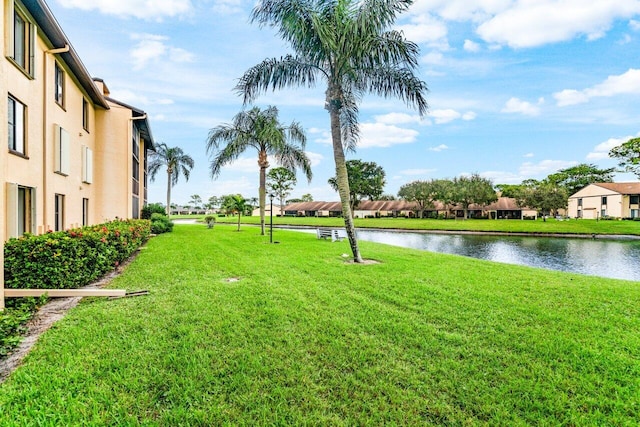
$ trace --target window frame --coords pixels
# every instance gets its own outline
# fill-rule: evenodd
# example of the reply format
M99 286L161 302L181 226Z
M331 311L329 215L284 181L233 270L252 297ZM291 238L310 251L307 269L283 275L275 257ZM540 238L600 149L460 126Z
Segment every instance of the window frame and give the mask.
M640 204L640 195L630 195L630 202L629 200L630 205L636 205Z
M81 154L82 162L82 183L89 184L93 183L93 151L87 146L83 145L81 148L82 152Z
M54 231L64 231L65 211L65 194L55 193L54 200Z
M82 201L82 216L83 226L88 226L89 224L89 199L87 198L83 198Z
M5 38L6 57L29 78L35 77L35 44L37 29L27 12L23 8L14 1L9 1L5 22L8 34ZM17 22L21 22L20 27Z
M67 177L70 173L70 135L65 129L58 125L55 125L54 146L54 172Z
M601 205L603 206L607 206L607 196L601 196Z
M82 121L83 129L87 132L89 132L90 128L89 103L86 98L83 97L82 102Z
M7 140L9 152L15 154L26 157L27 153L27 128L26 124L27 118L27 106L15 97L8 93L7 116L7 134L8 138ZM17 110L17 106L21 110L21 114Z
M16 183L7 182L5 187L6 189L6 198L7 202L5 208L7 238L17 238L27 233L35 234L36 230L36 188L20 185Z
M55 101L60 107L65 108L66 74L63 68L58 61L55 61L54 68L54 97Z

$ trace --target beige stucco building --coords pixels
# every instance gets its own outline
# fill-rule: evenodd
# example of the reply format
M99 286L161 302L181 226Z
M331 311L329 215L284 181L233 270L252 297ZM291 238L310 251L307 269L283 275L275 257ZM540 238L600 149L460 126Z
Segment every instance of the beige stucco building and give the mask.
M568 206L568 216L574 218L596 219L604 217L623 218L636 218L640 216L640 182L632 182L628 183L597 183L591 184L569 197Z
M143 111L110 98L109 90L102 80L91 77L44 1L40 0L0 0L3 13L0 30L4 36L3 55L0 65L0 91L7 101L0 103L0 114L8 119L0 129L0 136L9 146L0 153L0 176L3 182L0 200L0 241L29 232L38 234L51 230L60 230L122 218L137 218L146 200L146 152L154 147L147 116Z

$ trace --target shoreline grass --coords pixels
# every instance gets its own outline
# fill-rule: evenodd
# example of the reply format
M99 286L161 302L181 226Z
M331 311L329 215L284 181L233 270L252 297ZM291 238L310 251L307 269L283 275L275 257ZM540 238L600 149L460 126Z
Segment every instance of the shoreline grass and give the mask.
M597 221L584 219L559 221L553 219L541 220L479 220L475 219L461 220L414 219L404 218L354 218L356 228L370 228L433 231L467 231L509 233L545 234L620 235L640 235L640 221L604 220ZM321 227L344 227L343 218L335 217L273 217L273 225L282 225ZM241 223L256 225L260 223L260 218L256 216L242 216ZM237 217L220 217L216 219L216 223L237 223ZM266 223L268 227L271 219L267 216Z
M366 266L345 263L342 253L349 253L348 243L320 241L310 234L274 230L275 245L254 226L236 232L233 227L176 225L173 233L154 237L124 273L113 281L111 287L150 290L149 296L116 300L86 299L43 337L21 367L0 387L0 425L421 425L425 424L506 425L634 425L640 408L640 290L639 283L575 275L361 242L363 255L380 263Z

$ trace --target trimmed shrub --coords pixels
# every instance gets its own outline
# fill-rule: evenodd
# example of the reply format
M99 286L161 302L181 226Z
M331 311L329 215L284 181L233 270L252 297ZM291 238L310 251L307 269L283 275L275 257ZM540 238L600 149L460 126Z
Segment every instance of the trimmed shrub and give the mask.
M158 203L153 203L145 206L143 208L141 212L141 218L144 219L151 219L152 214L157 213L164 215L166 215L166 210L164 206Z
M174 225L172 221L165 215L157 213L153 213L151 216L151 232L155 234L160 234L172 231Z
M10 288L68 289L85 286L119 265L149 238L151 223L147 220L117 220L108 223L59 232L52 232L41 235L27 235L7 241L4 247L4 269L5 287Z

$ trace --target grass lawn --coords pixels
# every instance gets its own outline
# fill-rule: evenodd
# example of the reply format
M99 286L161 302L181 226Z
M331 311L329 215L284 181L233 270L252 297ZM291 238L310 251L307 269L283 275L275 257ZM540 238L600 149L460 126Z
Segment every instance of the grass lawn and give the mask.
M369 228L423 230L472 231L495 232L547 233L572 234L604 234L627 235L640 235L640 221L599 220L601 221L583 219L577 220L556 221L555 219L539 220L452 220L417 219L397 218L355 218L355 227ZM318 227L344 227L344 222L342 218L314 217L273 217L273 225L304 225ZM248 217L242 216L241 221L247 224L259 224L259 216ZM221 217L216 219L217 223L237 223L237 217ZM269 227L270 218L267 214L266 223Z
M150 289L149 296L115 300L86 299L43 336L23 365L0 388L0 425L401 425L449 424L459 425L637 425L640 404L640 284L554 272L361 242L363 257L380 261L375 265L346 264L341 254L349 252L348 243L318 240L311 234L274 230L275 245L255 227L245 227L238 233L233 226L176 225L174 232L153 238L139 256L110 286L129 290Z

